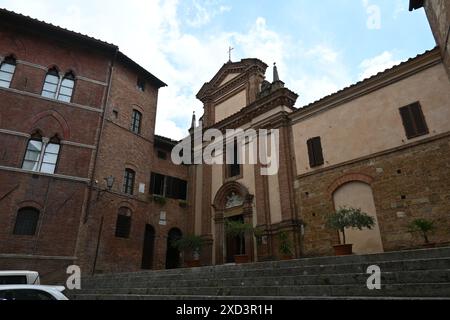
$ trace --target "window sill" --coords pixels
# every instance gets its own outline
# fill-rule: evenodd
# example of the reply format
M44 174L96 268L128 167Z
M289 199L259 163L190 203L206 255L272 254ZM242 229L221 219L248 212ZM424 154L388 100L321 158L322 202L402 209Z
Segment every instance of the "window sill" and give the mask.
M52 102L66 106L74 107L82 109L99 113L102 113L103 111L102 109L83 105L71 102L70 103L62 101L55 99L44 97L42 95L16 89L0 87L0 90L2 90L18 94L25 95L31 97L41 99L50 102Z

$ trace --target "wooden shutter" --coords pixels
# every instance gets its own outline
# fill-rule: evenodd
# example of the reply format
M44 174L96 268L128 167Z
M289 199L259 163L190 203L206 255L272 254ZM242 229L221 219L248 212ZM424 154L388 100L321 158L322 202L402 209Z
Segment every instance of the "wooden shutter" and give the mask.
M413 119L411 116L411 114L409 106L407 106L400 109L400 112L407 137L409 138L407 139L414 137L415 135L415 130L414 126Z
M311 139L307 141L308 151L310 167L315 167L315 160L314 155L313 140Z
M310 167L315 167L320 166L324 164L323 150L322 149L321 143L321 139L320 137L316 137L311 139L307 141L309 159L310 163Z
M410 106L410 110L413 118L416 129L416 136L424 135L429 133L428 129L422 110L421 106L418 102L416 103L415 103Z
M323 149L322 151L321 138L319 137L313 139L313 146L314 152L315 164L316 166L320 166L324 164Z
M423 135L427 134L429 133L427 125L419 101L410 105L400 108L400 112L405 130L407 138L410 139Z

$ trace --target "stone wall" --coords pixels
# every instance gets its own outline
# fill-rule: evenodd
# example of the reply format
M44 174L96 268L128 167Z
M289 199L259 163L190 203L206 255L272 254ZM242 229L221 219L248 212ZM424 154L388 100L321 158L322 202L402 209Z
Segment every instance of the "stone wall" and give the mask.
M408 226L414 219L423 218L435 221L437 228L436 232L431 236L431 241L441 244L450 243L450 134L439 136L357 160L318 171L314 173L297 177L296 186L296 199L301 218L306 224L305 232L302 243L304 256L315 256L332 254L332 245L338 244L338 233L324 227L327 215L335 210L332 198L333 193L339 186L352 181L361 181L371 185L374 198L384 250L389 251L419 247L423 242L421 238L408 232Z

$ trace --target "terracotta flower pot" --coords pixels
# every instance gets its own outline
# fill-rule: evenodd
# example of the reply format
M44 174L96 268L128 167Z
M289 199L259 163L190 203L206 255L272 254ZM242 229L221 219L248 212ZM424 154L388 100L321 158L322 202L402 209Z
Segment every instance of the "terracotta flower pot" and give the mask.
M200 267L201 265L200 260L188 260L190 261L185 261L185 264L187 268L193 268Z
M234 258L236 264L242 264L249 263L249 256L247 255L235 255Z
M292 260L294 258L293 255L282 255L281 258L281 260L285 261Z
M336 256L340 256L351 255L352 253L352 244L346 244L344 245L337 245L333 246L334 250L335 250L335 254Z

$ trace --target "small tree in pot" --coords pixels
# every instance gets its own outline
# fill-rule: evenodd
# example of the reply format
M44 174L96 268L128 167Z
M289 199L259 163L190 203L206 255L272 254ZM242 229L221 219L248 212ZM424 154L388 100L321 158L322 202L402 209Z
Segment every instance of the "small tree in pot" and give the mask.
M291 260L293 257L293 244L289 237L288 233L283 231L278 234L279 247L279 251L281 255L282 260Z
M249 256L246 254L244 249L245 245L245 236L251 234L252 236L255 232L255 228L251 225L240 221L236 221L226 220L225 227L225 233L230 236L239 238L239 249L238 254L234 256L236 263L245 263L249 262Z
M347 244L345 230L348 228L356 228L362 231L364 228L371 229L375 226L375 219L362 211L361 209L349 208L344 207L339 209L336 213L331 214L328 218L327 222L327 226L338 231L342 233L342 242L340 245L334 246L336 256L337 255L348 255L352 254L352 244Z
M429 220L423 219L416 219L411 223L409 227L409 231L412 233L420 233L422 236L424 240L424 246L427 247L434 247L436 243L430 243L429 238L429 233L432 233L436 228L434 222Z
M201 236L193 235L187 235L178 240L174 241L172 244L172 246L183 252L191 252L193 260L185 260L185 264L189 267L200 267L200 253L205 241Z

